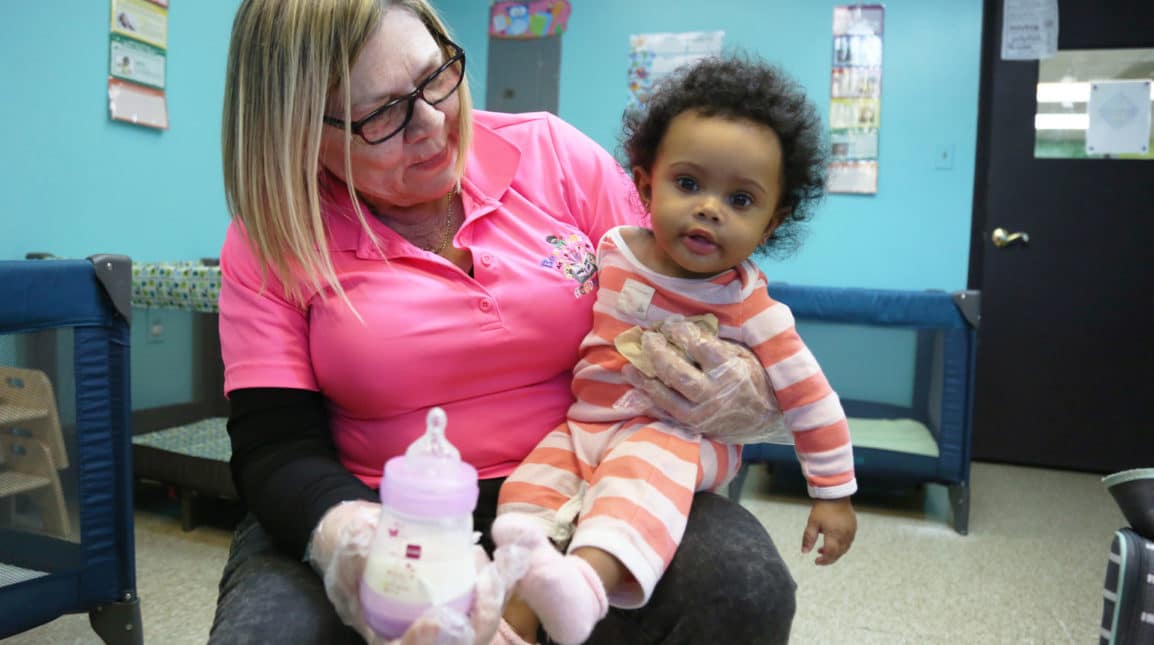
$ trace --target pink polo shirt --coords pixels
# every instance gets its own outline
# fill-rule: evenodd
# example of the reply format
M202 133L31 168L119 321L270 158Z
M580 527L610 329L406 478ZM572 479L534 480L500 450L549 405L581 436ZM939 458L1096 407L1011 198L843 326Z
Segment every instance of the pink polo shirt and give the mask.
M382 256L352 217L352 206L343 187L324 215L339 281L365 322L360 322L339 298L313 293L303 308L288 301L271 273L262 291L260 267L248 247L243 229L235 222L229 227L221 254L220 332L227 391L254 387L286 387L320 391L327 400L332 432L343 464L367 484L376 488L384 461L400 453L424 431L425 414L432 405L444 407L448 417L448 437L484 478L506 476L546 433L562 422L572 398L569 385L579 343L590 328L595 283L594 244L610 226L638 222L643 214L630 179L611 156L577 129L546 113L512 115L474 111L475 135L462 184L465 220L452 243L473 252L474 278L439 256L415 247L378 221L369 220L381 243Z

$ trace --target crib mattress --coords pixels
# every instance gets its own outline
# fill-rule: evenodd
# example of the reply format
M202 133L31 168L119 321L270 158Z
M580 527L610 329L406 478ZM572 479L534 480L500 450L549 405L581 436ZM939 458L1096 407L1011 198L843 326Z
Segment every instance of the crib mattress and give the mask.
M17 566L0 562L0 587L5 587L48 575L46 572L22 568Z
M158 431L134 436L133 443L139 446L147 446L166 451L227 462L231 456L231 448L226 429L226 417L214 417L188 424Z
M133 437L134 468L136 476L188 488L203 493L226 499L238 499L229 468L231 447L226 428L226 417L213 417L184 425L139 435Z
M937 458L939 454L939 446L927 426L913 419L905 418L889 419L849 418L848 422L854 447L874 448Z

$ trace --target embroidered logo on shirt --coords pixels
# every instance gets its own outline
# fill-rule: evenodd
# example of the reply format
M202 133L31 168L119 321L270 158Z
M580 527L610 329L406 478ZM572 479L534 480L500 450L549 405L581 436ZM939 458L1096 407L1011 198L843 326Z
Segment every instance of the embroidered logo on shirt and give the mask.
M574 289L574 296L578 298L592 292L597 286L596 274L597 270L594 251L589 242L580 235L571 234L564 238L554 235L549 235L545 239L553 247L551 254L540 263L543 267L555 269L564 276L578 282Z

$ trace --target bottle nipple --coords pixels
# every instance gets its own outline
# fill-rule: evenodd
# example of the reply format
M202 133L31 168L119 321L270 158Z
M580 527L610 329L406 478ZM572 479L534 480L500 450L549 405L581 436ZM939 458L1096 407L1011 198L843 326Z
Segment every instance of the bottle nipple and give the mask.
M460 460L459 452L446 437L445 433L447 418L443 409L439 407L433 407L428 413L426 419L426 432L409 446L406 451L406 457L428 457L456 461Z
M427 414L425 432L408 446L404 454L390 458L385 464L380 490L382 504L401 512L416 516L425 517L470 513L475 509L478 493L478 481L476 468L461 459L460 452L446 437L447 416L443 409L434 406Z

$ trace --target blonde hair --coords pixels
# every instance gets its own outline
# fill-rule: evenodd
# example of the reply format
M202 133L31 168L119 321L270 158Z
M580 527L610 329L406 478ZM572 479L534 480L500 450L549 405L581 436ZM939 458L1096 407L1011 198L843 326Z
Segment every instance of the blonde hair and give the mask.
M288 297L303 306L306 285L320 292L326 284L351 306L335 272L321 213L324 201L320 184L320 154L324 112L331 92L343 89L345 133L344 176L360 225L373 236L355 193L350 151L352 145L349 80L351 67L389 8L402 7L421 19L447 55L448 31L427 0L243 0L234 20L228 59L222 123L223 174L227 204L232 216L242 224L263 272L270 269L281 282ZM471 102L467 79L459 87L459 151L456 171L459 178L463 172L471 137Z

